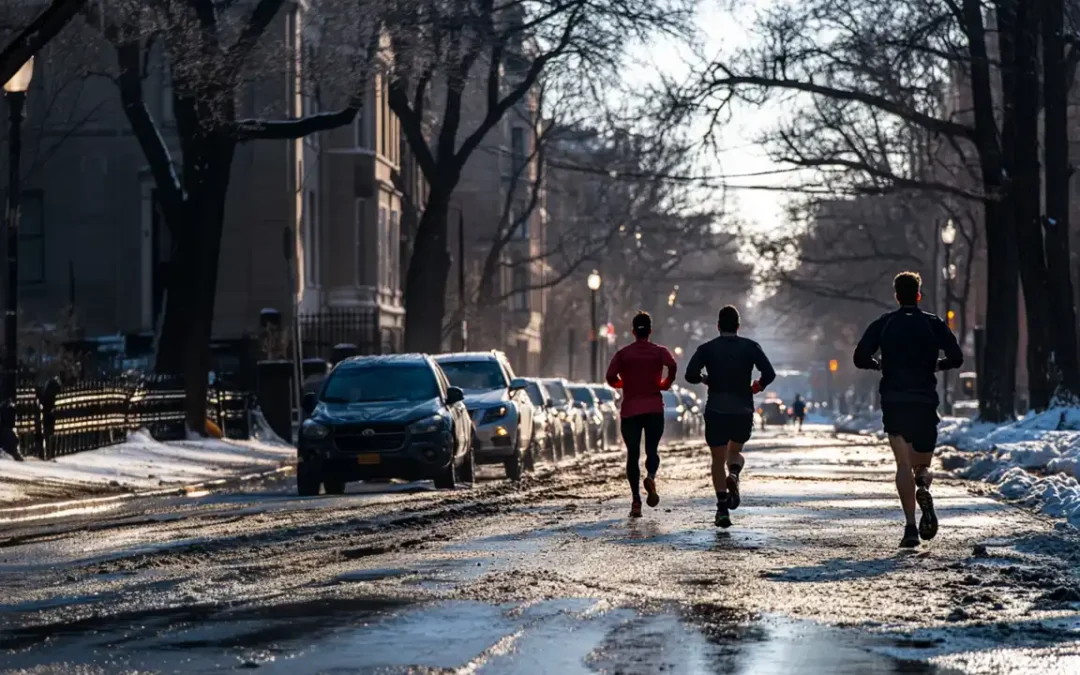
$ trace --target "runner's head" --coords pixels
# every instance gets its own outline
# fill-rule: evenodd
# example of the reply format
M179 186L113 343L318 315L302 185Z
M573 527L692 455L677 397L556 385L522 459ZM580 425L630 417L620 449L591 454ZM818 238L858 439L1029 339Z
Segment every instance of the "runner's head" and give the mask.
M646 339L651 335L652 327L652 322L651 317L646 311L639 311L632 320L632 327L634 335L639 339Z
M719 311L717 327L720 332L725 333L736 333L740 326L740 316L738 310L733 306L729 305L724 307Z
M919 274L915 272L906 271L897 275L894 279L894 285L895 297L898 303L903 306L917 305L921 299L921 278Z

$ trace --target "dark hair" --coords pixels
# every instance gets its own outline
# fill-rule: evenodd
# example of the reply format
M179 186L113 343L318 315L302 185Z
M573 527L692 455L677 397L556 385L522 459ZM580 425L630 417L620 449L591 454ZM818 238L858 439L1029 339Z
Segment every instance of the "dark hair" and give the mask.
M639 338L646 338L651 334L652 328L652 322L651 317L646 311L639 311L634 317L632 321L633 334Z
M903 305L914 305L918 303L921 284L921 278L919 274L915 272L905 271L897 275L894 279L894 289L897 301Z
M722 308L718 314L718 327L721 332L736 332L740 325L740 316L738 310L733 306L729 305Z

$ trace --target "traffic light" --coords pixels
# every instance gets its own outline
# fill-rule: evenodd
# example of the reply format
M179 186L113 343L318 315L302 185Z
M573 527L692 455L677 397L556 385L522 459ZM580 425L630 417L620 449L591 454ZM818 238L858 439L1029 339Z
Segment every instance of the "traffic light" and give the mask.
M837 372L839 365L838 360L834 359L829 361L829 372L833 373Z
M947 324L950 330L955 330L955 322L956 314L954 310L950 309L946 312Z

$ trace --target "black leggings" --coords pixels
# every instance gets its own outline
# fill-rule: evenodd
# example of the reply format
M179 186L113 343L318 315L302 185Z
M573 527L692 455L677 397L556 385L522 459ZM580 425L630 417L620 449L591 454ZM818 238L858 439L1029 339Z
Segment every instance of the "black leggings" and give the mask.
M663 434L665 421L663 413L648 413L621 419L621 432L627 448L627 478L630 484L634 499L640 501L640 450L642 433L645 437L646 461L646 471L650 474L654 474L658 469L660 461L658 447Z

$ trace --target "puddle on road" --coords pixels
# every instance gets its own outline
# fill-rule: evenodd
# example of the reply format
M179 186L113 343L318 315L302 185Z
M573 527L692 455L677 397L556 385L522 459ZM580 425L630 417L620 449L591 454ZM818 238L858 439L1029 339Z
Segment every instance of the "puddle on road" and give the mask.
M84 673L96 667L110 672L133 670L167 673L215 673L255 667L264 674L348 672L404 673L416 669L463 669L477 673L526 675L609 672L631 675L660 673L786 675L793 673L851 675L935 672L933 668L869 652L854 634L783 619L733 616L709 605L647 614L631 608L613 608L593 599L563 599L531 604L452 601L415 605L374 598L337 598L261 607L209 606L115 616L65 625L0 632L0 672Z

